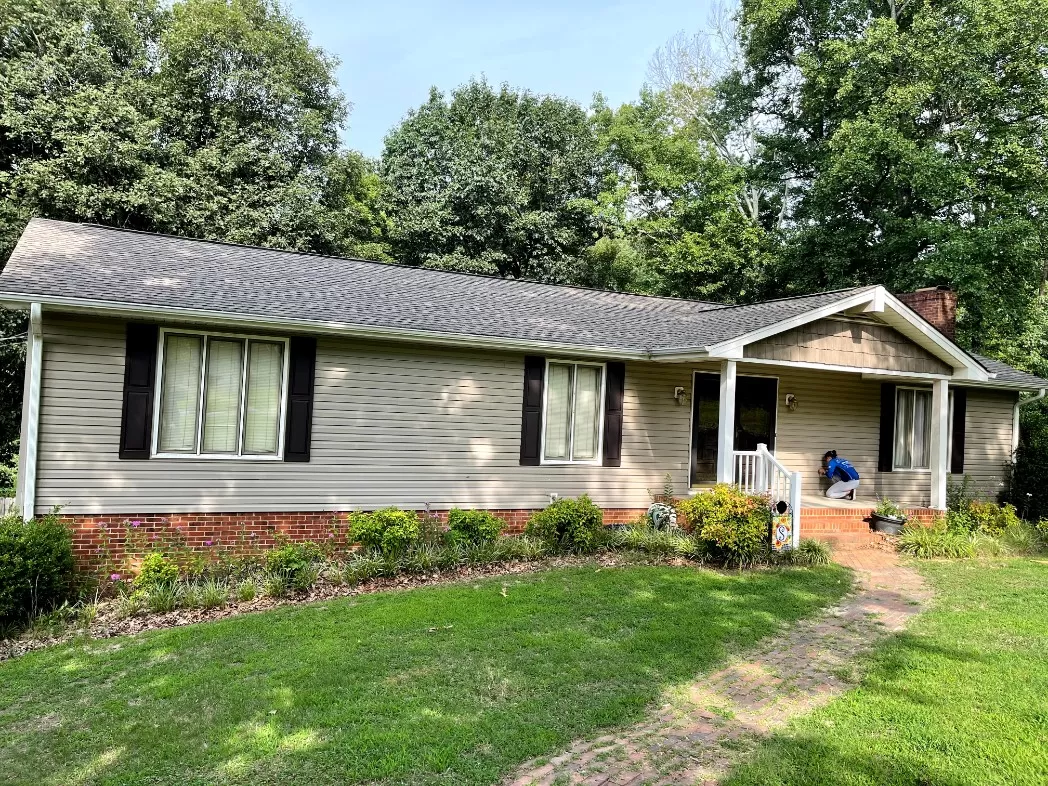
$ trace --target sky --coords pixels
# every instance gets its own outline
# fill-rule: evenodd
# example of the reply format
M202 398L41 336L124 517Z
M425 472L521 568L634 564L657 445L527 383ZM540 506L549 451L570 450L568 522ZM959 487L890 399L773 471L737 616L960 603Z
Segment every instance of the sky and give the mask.
M613 2L598 0L553 0L425 2L418 0L371 2L328 0L286 0L288 8L309 28L312 42L339 58L338 78L343 91L353 106L343 142L371 157L381 154L384 136L413 108L426 101L431 85L447 92L473 77L485 77L496 86L504 82L539 93L566 96L588 106L595 92L601 92L613 106L635 99L644 82L647 64L654 51L680 30L692 33L707 27L709 0L648 0L644 2Z

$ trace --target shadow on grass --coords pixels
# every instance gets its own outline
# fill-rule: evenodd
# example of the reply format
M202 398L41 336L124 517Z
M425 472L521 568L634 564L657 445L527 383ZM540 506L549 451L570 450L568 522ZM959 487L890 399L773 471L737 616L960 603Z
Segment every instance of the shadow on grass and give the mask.
M177 629L35 653L0 666L0 782L74 783L491 783L523 761L553 751L575 738L639 719L664 688L721 664L731 650L745 647L836 600L851 586L847 572L834 568L728 574L684 568L570 569L445 587L322 602Z

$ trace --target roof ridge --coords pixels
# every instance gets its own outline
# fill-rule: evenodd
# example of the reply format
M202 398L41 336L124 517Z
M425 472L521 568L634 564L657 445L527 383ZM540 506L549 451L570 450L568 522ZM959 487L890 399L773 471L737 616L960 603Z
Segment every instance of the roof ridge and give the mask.
M867 285L865 286L853 287L822 291L757 301L749 303L727 304L718 304L716 308L707 309L704 313L712 313L730 309L745 308L773 303L797 300L813 297L850 292L856 292L877 287L878 285Z
M411 265L400 262L385 262L357 257L340 256L315 252L276 248L240 243L122 227L117 227L86 221L70 221L34 216L29 222L48 222L71 226L80 226L128 234L136 234L192 242L271 252L339 261L349 261L416 271L424 271L430 274L441 274L513 283L521 283L536 286L574 290L682 303L699 304L712 307L706 310L713 310L730 305L716 302L670 296L612 290L568 284L560 284L524 278L507 278L496 275L464 271L444 270Z

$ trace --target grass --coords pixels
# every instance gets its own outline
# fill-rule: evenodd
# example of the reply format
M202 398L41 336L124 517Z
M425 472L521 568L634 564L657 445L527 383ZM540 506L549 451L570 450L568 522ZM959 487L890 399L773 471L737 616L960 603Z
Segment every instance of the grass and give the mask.
M727 786L773 786L777 784L839 786L954 786L982 784L1048 784L1048 560L1014 559L979 563L963 562L922 563L917 566L938 591L935 606L911 624L907 632L889 640L876 651L867 677L856 689L762 744L752 759L734 770Z
M732 649L749 646L776 629L837 600L850 586L846 572L836 566L728 574L690 568L636 567L598 570L585 567L443 587L342 599L111 640L83 642L33 653L0 666L0 783L63 784L176 784L492 783L523 761L556 751L575 738L638 720L666 687L717 665Z

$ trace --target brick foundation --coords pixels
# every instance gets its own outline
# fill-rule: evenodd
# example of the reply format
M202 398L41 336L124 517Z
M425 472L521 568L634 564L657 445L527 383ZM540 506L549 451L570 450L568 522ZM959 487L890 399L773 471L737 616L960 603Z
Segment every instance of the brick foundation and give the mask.
M346 512L314 511L315 512L189 513L168 514L66 515L59 516L72 528L74 556L80 569L93 569L103 563L120 564L153 548L176 543L182 548L201 553L233 553L239 555L258 554L272 548L282 540L327 543L336 548L346 548L345 529ZM506 534L521 534L535 509L496 510L490 512L506 521ZM628 523L645 513L646 509L603 509L605 524ZM434 515L446 521L447 511L431 511Z
M838 546L859 546L870 545L878 541L878 534L872 530L868 519L873 512L873 508L801 508L801 537L826 541ZM928 524L932 522L941 512L928 508L906 509L905 514L908 519Z

